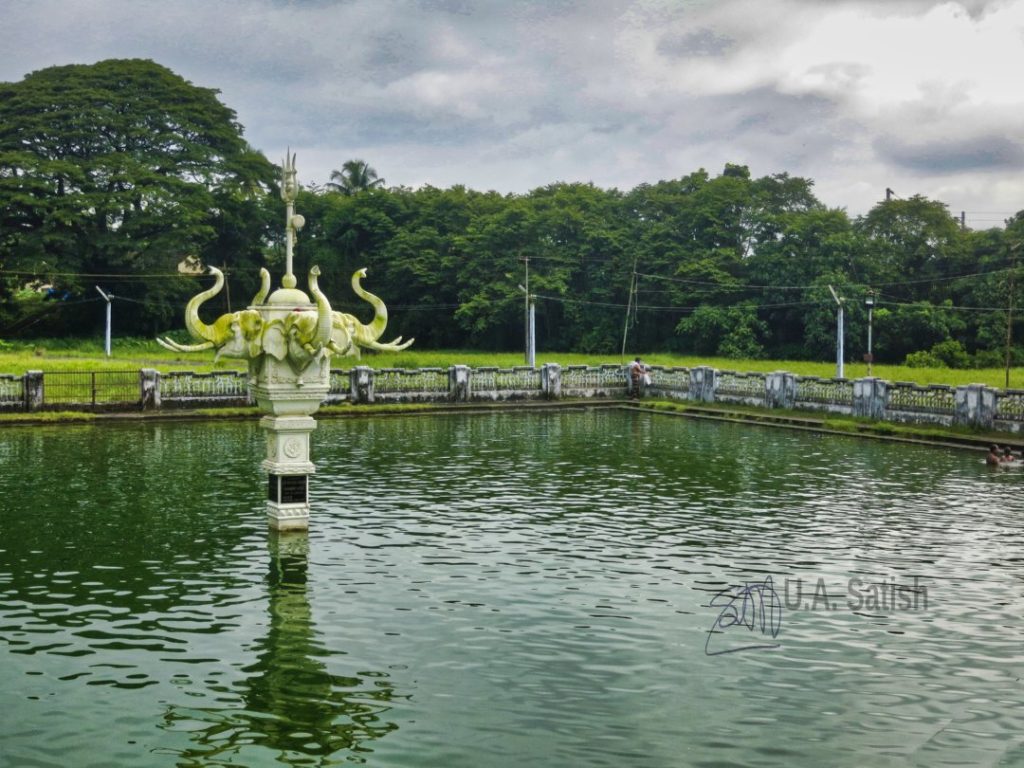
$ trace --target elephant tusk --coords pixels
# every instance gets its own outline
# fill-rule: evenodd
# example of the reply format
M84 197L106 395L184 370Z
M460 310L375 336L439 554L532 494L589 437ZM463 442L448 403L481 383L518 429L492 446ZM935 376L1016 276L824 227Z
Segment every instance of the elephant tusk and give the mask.
M182 345L170 339L162 338L155 339L161 346L172 351L185 352L194 352L201 351L212 348L214 346L212 342L205 342L200 344L188 345Z

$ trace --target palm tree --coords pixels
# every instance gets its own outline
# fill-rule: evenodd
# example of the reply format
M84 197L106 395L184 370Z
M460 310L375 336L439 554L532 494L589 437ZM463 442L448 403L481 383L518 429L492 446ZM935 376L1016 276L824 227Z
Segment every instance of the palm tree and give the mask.
M344 163L341 170L333 170L330 175L330 180L325 186L329 189L345 195L353 195L361 191L382 187L385 182L383 178L379 178L377 172L364 161L360 159L353 159Z

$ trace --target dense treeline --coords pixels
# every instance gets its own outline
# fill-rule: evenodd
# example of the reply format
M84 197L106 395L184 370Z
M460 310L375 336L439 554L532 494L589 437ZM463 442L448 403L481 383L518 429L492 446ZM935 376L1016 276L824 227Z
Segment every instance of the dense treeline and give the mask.
M834 354L836 311L830 284L846 301L847 353L852 360L865 352L867 291L875 291L875 353L878 360L898 361L915 352L917 361L999 364L1007 333L1007 306L1021 304L1022 287L1013 267L1024 232L1024 211L1002 229L965 231L942 203L918 196L881 202L861 218L823 205L814 195L811 180L779 174L753 179L745 166L728 164L717 177L703 171L622 192L583 184L553 184L518 196L456 188L386 188L367 165L349 162L340 183L303 191L295 208L307 218L296 253L299 271L318 263L323 273L320 283L339 310L366 312L347 285L358 267L370 268L364 286L383 297L391 309L390 333L416 337L420 346L517 349L523 344L523 292L528 263L530 292L536 294L538 344L543 350L618 351L626 332L629 350L668 350L704 354L827 359ZM113 61L85 67L56 67L0 87L0 335L94 332L103 315L91 301L97 281L132 302L118 306L119 330L147 336L179 325L182 304L201 282L172 274L185 255L228 269L231 293L220 298L237 310L253 292L260 265L280 266L282 210L273 165L246 145L233 115L210 90L197 88L150 61Z

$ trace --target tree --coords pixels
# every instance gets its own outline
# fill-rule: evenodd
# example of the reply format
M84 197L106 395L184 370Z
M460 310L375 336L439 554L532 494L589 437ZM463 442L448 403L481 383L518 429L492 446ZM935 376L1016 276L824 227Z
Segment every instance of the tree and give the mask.
M195 288L189 281L150 277L171 273L184 255L220 262L257 255L263 231L250 232L239 246L241 254L210 251L216 243L224 244L226 230L239 231L229 220L245 214L250 201L265 196L275 181L274 166L246 144L234 112L219 101L216 90L198 87L152 61L135 59L53 67L32 73L19 82L0 85L0 267L34 274L73 292L92 291L92 280L75 275L98 273L138 276L127 290L137 301L121 313L124 319L150 331L161 330L180 310L180 299Z
M379 178L377 172L364 161L360 159L353 159L344 163L341 170L333 170L330 175L330 181L325 185L329 190L337 192L347 196L355 195L359 192L383 187L385 182L383 178Z

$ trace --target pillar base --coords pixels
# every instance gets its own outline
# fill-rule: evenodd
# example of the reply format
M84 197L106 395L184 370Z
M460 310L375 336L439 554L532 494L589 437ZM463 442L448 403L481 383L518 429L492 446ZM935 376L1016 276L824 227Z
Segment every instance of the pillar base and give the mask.
M269 528L278 531L305 531L309 530L310 507L308 503L302 504L281 504L271 501L267 501L267 517Z

